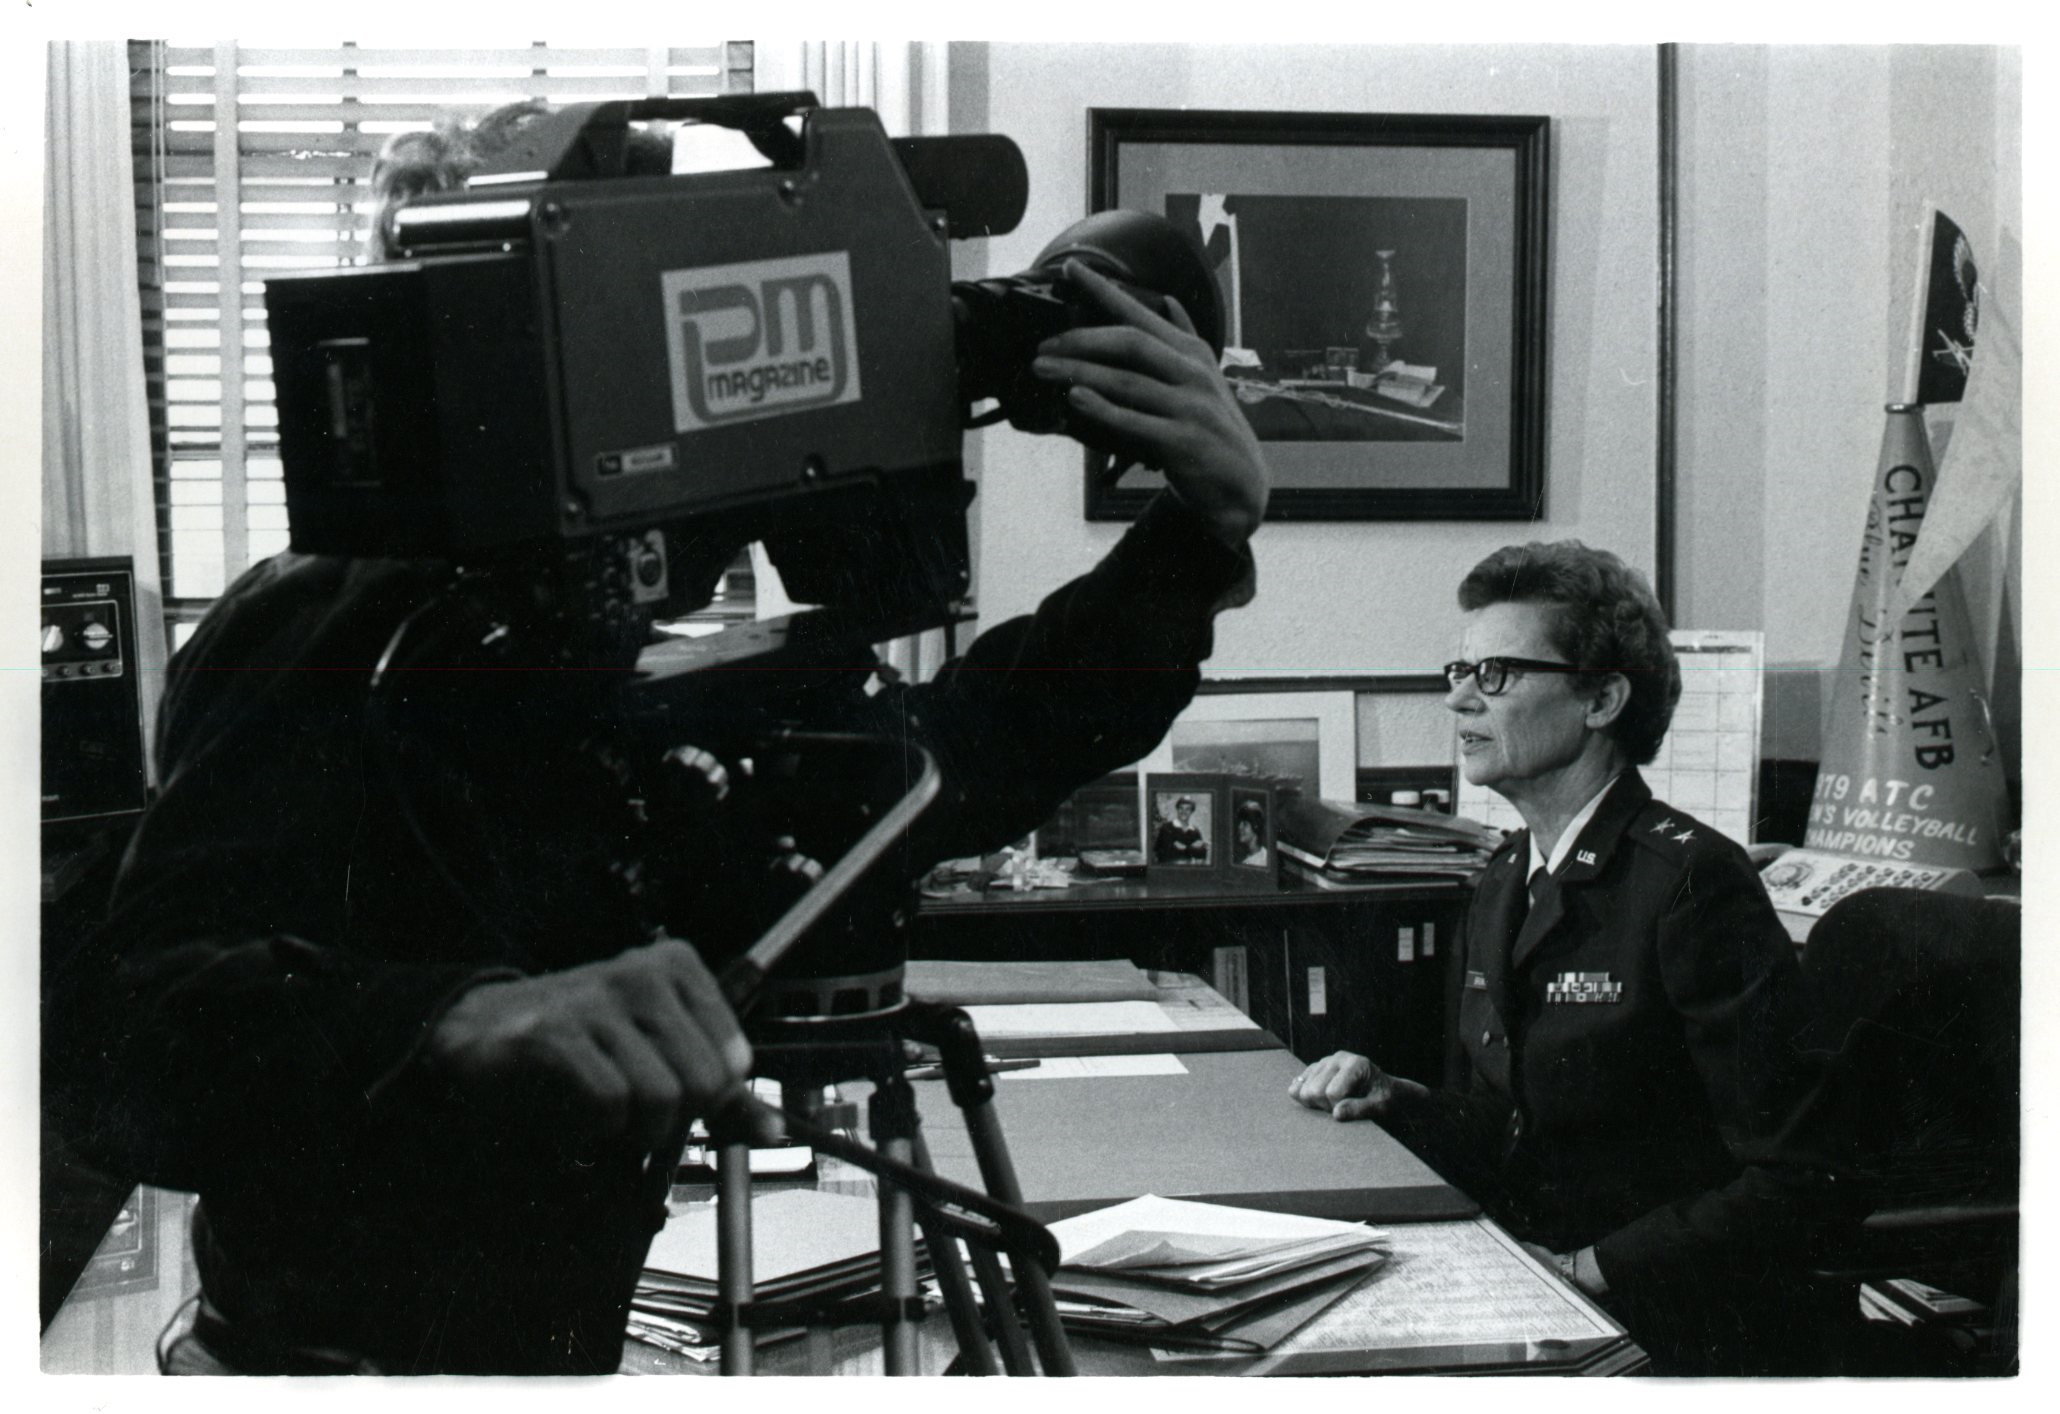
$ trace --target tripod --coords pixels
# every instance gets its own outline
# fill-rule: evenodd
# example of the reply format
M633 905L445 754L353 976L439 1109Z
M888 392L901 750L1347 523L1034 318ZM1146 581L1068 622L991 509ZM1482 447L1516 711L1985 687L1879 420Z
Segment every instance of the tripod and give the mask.
M1031 1343L1046 1375L1074 1374L1071 1353L1057 1315L1047 1268L1056 1265L1056 1247L1043 1227L1019 1211L1020 1190L992 1104L993 1088L970 1017L958 1008L907 1000L873 1016L771 1021L752 1027L759 1073L783 1084L783 1119L792 1135L874 1172L879 1181L882 1291L876 1300L837 1310L755 1306L752 1279L748 1115L733 1111L710 1127L720 1151L718 1202L719 1305L723 1374L749 1375L754 1365L753 1329L823 1317L877 1319L882 1327L885 1371L891 1376L917 1372L915 1322L922 1318L913 1235L919 1225L967 1373L997 1374L995 1354L981 1323L972 1282L976 1278L999 1343L1001 1369L1010 1374L1033 1374ZM968 1189L936 1176L921 1133L914 1094L904 1074L906 1040L936 1047L952 1100L964 1116L986 1192ZM876 1153L819 1124L820 1098L826 1085L859 1080L873 1083L869 1122ZM1007 1251L1022 1315L1001 1267L997 1251ZM974 1277L969 1278L957 1243L967 1237Z
M1005 1251L1046 1374L1074 1373L1047 1276L1058 1265L1057 1245L1045 1228L1020 1210L1020 1189L991 1105L993 1089L971 1019L958 1009L909 1000L902 991L908 883L896 870L894 850L941 788L936 763L922 746L851 734L788 731L767 743L779 752L803 751L848 761L834 796L875 801L859 815L869 824L754 943L720 972L722 992L747 1023L760 1075L781 1082L783 1106L777 1113L749 1096L708 1120L719 1153L717 1322L723 1332L723 1373L751 1373L754 1325L817 1316L849 1319L850 1311L768 1311L753 1303L748 1142L756 1123L776 1116L790 1135L871 1172L879 1182L882 1292L874 1311L882 1325L888 1374L915 1372L914 1322L922 1318L912 1233L919 1222L968 1370L996 1372L957 1243L965 1237L1008 1373L1032 1373L1030 1354L998 1256ZM986 1192L943 1180L931 1167L904 1065L907 1041L936 1047L952 1098L964 1114ZM869 1148L819 1123L821 1094L827 1085L860 1080L873 1084L870 1126L877 1148ZM657 1187L667 1186L680 1145L650 1170Z

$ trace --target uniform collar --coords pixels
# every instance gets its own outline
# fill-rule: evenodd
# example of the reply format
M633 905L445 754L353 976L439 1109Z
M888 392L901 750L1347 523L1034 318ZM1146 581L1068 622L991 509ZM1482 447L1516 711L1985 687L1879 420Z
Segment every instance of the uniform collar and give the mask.
M1615 778L1590 805L1586 823L1567 829L1560 843L1560 859L1553 872L1562 884L1584 883L1601 872L1623 840L1633 819L1653 797L1637 769L1629 768Z
M1607 780L1568 822L1560 835L1550 860L1544 857L1534 832L1529 836L1529 867L1526 872L1527 878L1533 875L1542 867L1557 876L1574 847L1580 834L1595 814L1603 799L1620 777L1622 773Z

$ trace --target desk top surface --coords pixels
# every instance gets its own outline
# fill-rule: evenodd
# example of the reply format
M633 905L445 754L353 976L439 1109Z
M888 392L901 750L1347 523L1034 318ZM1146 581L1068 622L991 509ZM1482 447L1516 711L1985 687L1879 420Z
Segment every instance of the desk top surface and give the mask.
M1397 1369L1604 1370L1630 1349L1621 1331L1543 1272L1465 1198L1374 1124L1341 1124L1289 1101L1285 1088L1300 1064L1279 1048L1182 1054L1179 1026L1163 1032L1164 1052L1128 1056L1079 1051L1080 1060L998 1075L995 1108L1029 1208L1046 1220L1146 1193L1202 1197L1273 1210L1413 1225L1396 1240L1394 1271L1378 1279L1390 1291L1443 1272L1442 1292L1471 1311L1465 1331L1447 1329L1459 1312L1405 1304L1401 1320L1363 1303L1312 1335L1292 1361L1221 1366L1156 1360L1149 1352L1081 1341L1095 1353L1083 1365L1099 1373L1249 1373ZM157 1338L199 1286L189 1242L192 1196L145 1187L130 1197L97 1254L41 1339L42 1366L47 1373L152 1373ZM877 1329L822 1330L764 1353L767 1373L866 1373L879 1365ZM978 1183L967 1127L940 1083L917 1082L916 1091L934 1164L947 1177ZM1162 1005L1208 1031L1218 1025L1228 1006L1193 978L1154 973ZM629 1341L625 1372L683 1372L704 1367ZM868 1176L819 1155L817 1188L870 1194ZM952 1349L948 1324L940 1318L923 1325L921 1368L940 1373ZM711 1196L706 1186L682 1184L672 1194L675 1212Z
M1048 1221L1143 1194L1214 1199L1240 1206L1342 1219L1398 1222L1473 1216L1479 1208L1373 1123L1343 1124L1291 1101L1286 1089L1302 1065L1283 1050L1171 1055L1176 1072L1122 1074L1117 1063L1076 1078L1010 1071L997 1077L994 1106L1030 1212ZM946 1177L977 1184L978 1172L966 1126L940 1083L919 1083L917 1097L934 1164Z

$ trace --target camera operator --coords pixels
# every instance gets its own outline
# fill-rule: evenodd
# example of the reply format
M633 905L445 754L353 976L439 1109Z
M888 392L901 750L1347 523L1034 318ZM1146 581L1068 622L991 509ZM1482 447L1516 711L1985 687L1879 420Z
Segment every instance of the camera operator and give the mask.
M162 790L125 857L106 927L51 984L49 1021L88 1038L77 1086L98 1120L94 1151L125 1177L199 1193L192 1236L204 1294L191 1333L172 1344L165 1367L177 1372L611 1372L620 1360L628 1304L651 1237L666 1218L644 1171L668 1138L736 1096L752 1066L749 1046L690 937L652 936L624 888L621 840L600 829L611 782L581 741L606 729L609 701L576 672L420 674L383 704L371 684L398 631L447 583L448 565L286 554L256 565L225 592L171 665L156 747ZM1095 569L1050 594L1034 615L995 626L929 684L868 692L863 670L823 697L830 727L912 734L937 758L945 788L911 840L917 862L994 847L1037 826L1073 787L1146 754L1192 695L1218 610L1249 601L1255 576L1247 541L1265 511L1268 481L1257 441L1183 312L1164 319L1090 271L1070 271L1112 321L1048 340L1034 371L1065 388L1073 431L1164 470L1169 486ZM454 187L538 107L391 143L375 179L383 203ZM718 903L730 880L696 880Z

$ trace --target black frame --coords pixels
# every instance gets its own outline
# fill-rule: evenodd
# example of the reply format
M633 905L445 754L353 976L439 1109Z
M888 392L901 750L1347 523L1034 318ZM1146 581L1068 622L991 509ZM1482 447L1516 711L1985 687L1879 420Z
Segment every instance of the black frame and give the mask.
M1549 118L1541 116L1422 115L1095 108L1089 110L1089 207L1097 212L1118 206L1123 148L1139 143L1249 146L1281 148L1284 161L1297 148L1330 147L1457 149L1506 148L1514 157L1509 314L1511 318L1507 447L1496 437L1473 467L1506 466L1506 475L1493 486L1274 486L1268 513L1271 520L1537 520L1543 518L1546 444ZM1138 514L1156 491L1155 485L1106 484L1091 453L1085 477L1085 513L1088 520L1130 520Z

